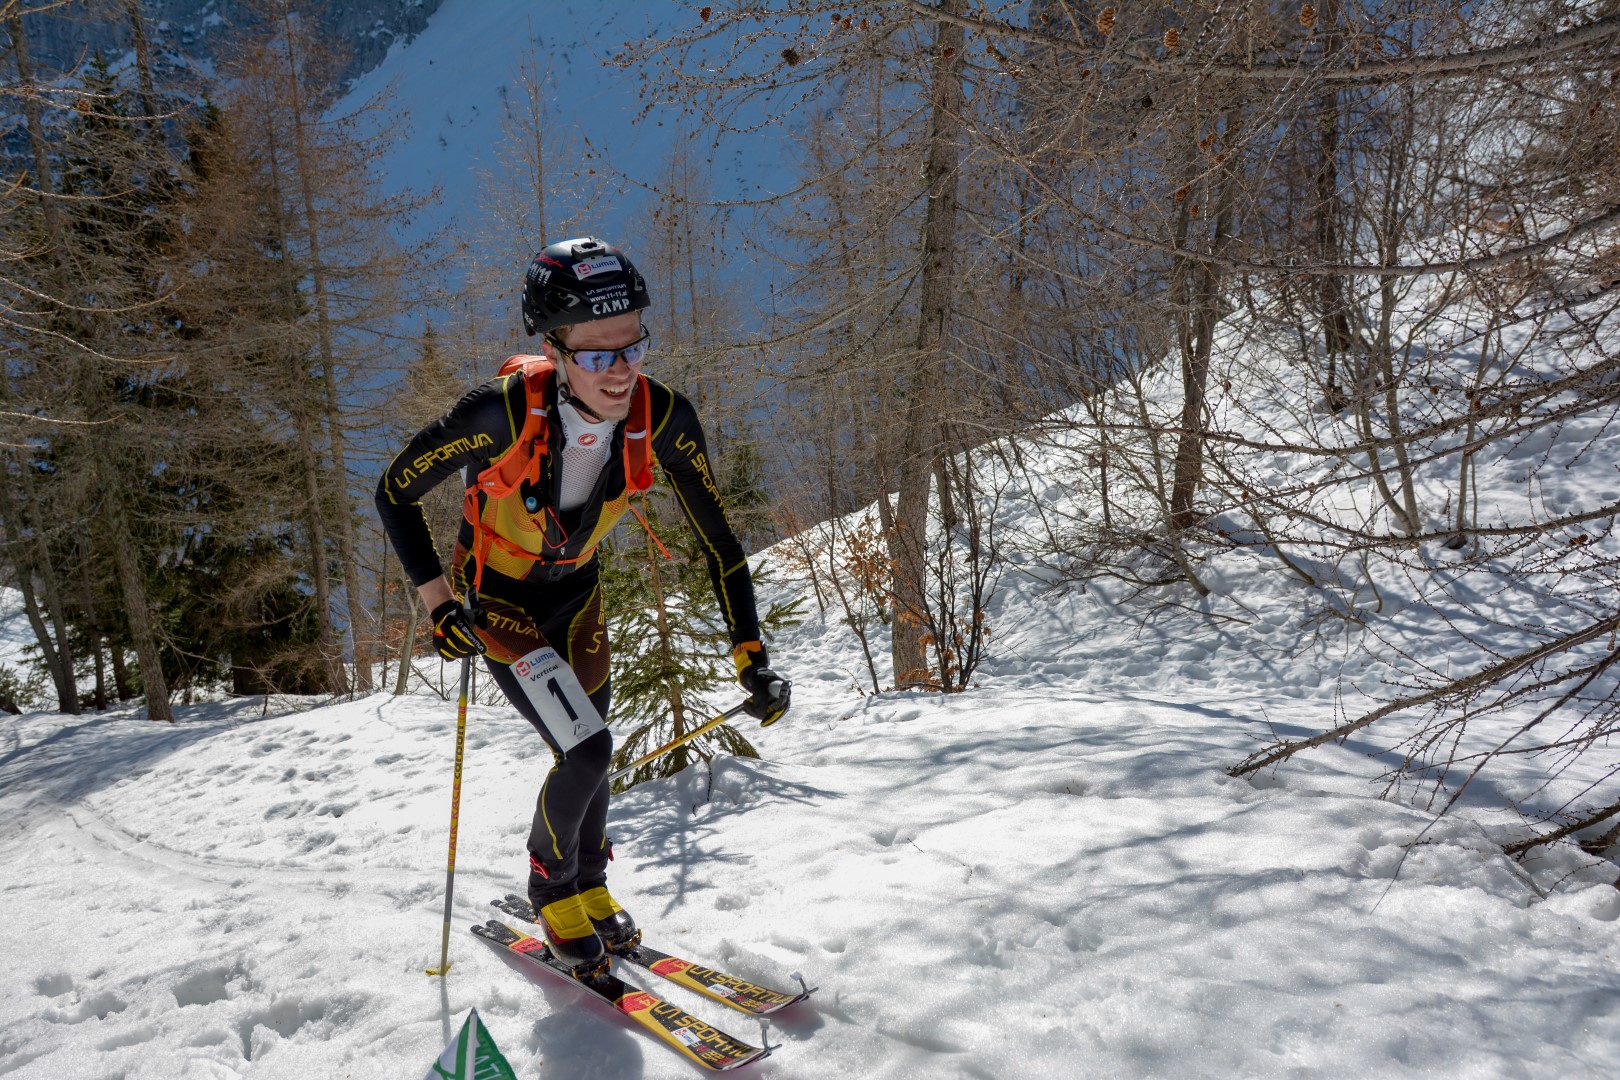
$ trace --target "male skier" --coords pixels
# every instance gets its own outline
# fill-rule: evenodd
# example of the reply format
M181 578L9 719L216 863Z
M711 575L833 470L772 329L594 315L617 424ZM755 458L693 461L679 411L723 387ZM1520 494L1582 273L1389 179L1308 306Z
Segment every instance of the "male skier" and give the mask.
M689 524L701 541L750 714L770 724L788 710L791 684L768 668L745 553L725 518L695 410L687 398L640 372L649 341L639 313L651 304L643 278L620 249L587 236L549 245L536 256L525 274L521 314L528 335L542 335L545 364L529 363L476 388L408 442L379 480L375 504L405 570L431 613L436 648L448 660L480 655L501 689L553 750L555 762L541 787L529 839L529 897L556 957L582 977L602 967L607 951L631 948L640 938L634 922L607 890L610 734L605 724L610 702L609 653L595 551L627 510L630 495L651 485L653 464L665 469ZM459 471L469 492L448 578L435 551L419 501L432 487Z

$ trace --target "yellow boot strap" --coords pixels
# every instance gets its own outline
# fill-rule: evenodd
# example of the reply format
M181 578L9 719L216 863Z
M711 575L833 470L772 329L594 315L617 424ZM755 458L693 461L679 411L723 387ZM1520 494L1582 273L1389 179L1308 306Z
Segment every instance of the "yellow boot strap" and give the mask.
M590 936L595 932L579 895L573 895L557 900L541 909L540 915L555 936L560 940L574 940Z
M605 887L595 887L584 892L581 896L585 911L589 918L596 920L604 920L623 910L621 906L613 898Z

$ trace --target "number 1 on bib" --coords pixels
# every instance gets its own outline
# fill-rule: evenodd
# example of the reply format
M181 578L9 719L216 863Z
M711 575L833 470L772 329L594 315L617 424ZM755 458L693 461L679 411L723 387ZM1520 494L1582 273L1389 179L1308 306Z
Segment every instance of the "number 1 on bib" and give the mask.
M565 753L606 726L574 672L551 646L543 646L513 662L512 669L530 702L557 744L559 752Z

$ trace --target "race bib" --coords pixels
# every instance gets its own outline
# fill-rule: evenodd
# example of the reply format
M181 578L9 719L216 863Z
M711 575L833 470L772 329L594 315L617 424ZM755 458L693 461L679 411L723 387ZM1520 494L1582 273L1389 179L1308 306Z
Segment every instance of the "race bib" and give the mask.
M565 753L606 726L575 674L551 646L542 646L514 662L511 668L530 702L556 743L559 751Z

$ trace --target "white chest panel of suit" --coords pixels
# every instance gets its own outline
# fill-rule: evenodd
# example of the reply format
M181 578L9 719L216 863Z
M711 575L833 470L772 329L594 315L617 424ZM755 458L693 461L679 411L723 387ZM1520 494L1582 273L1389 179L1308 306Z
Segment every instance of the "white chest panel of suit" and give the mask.
M580 413L569 402L563 402L558 409L563 431L559 503L558 509L565 511L578 508L588 500L611 457L613 434L617 421L593 421Z

